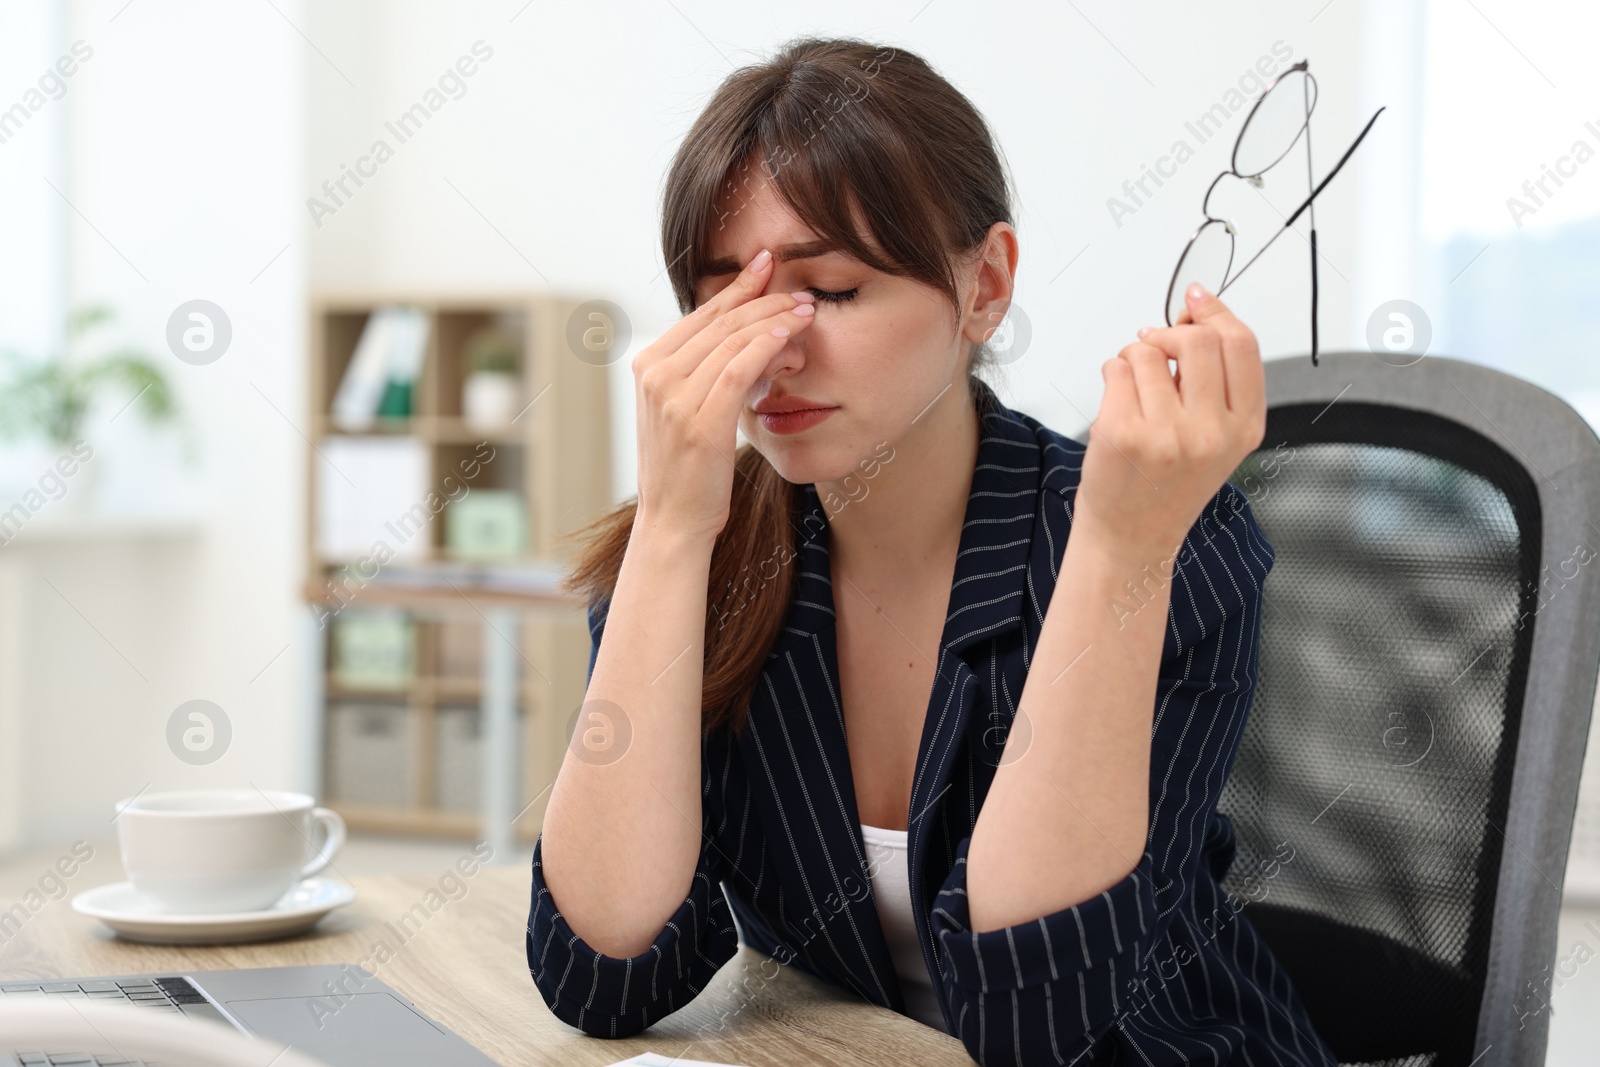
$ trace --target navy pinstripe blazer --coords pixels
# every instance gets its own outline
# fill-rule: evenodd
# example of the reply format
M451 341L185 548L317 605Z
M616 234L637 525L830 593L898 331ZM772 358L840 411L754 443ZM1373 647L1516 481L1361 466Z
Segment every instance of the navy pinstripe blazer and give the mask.
M1219 887L1236 854L1232 823L1215 807L1238 748L1257 678L1262 582L1275 558L1240 489L1224 483L1189 532L1174 564L1154 714L1147 842L1132 873L1099 895L1033 921L979 934L969 928L965 887L969 838L998 764L1068 541L1084 445L1004 405L982 385L982 429L932 693L921 734L909 813L908 860L916 932L949 1029L981 1064L1337 1064L1306 1015L1290 981L1241 910L1246 902ZM628 1036L688 1003L735 951L738 940L900 1013L906 1008L878 916L859 824L840 702L826 515L814 485L803 486L810 538L801 540L799 590L760 677L742 738L709 737L703 746L702 849L690 892L649 949L630 959L599 954L572 931L545 886L536 842L526 952L534 983L556 1016L594 1036ZM608 604L590 609L592 673Z

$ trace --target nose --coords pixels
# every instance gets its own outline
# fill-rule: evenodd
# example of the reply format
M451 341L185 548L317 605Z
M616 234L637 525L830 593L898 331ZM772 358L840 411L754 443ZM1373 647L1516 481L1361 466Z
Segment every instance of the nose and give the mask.
M770 360L760 377L761 380L775 379L786 372L793 374L803 368L806 359L804 349L806 336L810 332L808 328L788 337L781 348Z

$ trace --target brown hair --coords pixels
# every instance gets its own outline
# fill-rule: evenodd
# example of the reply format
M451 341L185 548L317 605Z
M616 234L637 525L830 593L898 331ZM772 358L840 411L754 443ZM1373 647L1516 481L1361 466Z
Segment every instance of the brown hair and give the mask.
M1012 222L1011 189L990 131L970 101L914 54L853 39L804 38L788 43L771 61L738 69L725 80L679 146L668 175L663 198L662 241L667 269L682 313L694 310L696 284L710 261L712 236L739 207L723 210L758 164L789 208L821 238L881 272L919 281L943 292L959 313L958 258L979 250L994 222ZM702 728L741 731L757 679L796 593L799 548L824 526L821 515L801 516L802 488L789 482L748 442L737 449L729 520L716 539L710 567L702 701ZM576 556L564 588L608 609L638 506L636 496L568 537L588 539ZM968 391L977 403L994 397L975 374L995 361L989 349L974 344L969 362ZM856 214L874 243L862 240Z

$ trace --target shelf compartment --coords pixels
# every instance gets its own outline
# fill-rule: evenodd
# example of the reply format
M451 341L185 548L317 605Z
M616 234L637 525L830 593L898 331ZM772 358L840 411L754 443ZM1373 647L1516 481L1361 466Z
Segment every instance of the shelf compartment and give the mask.
M351 804L360 807L412 807L415 788L411 756L415 743L415 723L411 707L403 701L337 700L329 703L327 716L326 797L337 804Z

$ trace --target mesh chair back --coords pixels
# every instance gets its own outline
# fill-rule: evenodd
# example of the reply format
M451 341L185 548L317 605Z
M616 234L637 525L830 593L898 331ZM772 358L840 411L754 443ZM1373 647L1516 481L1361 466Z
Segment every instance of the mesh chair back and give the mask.
M1600 462L1600 442L1572 410L1548 393L1486 368L1433 357L1409 368L1388 366L1367 353L1334 353L1315 369L1302 359L1268 363L1269 417L1263 445L1233 474L1276 554L1264 591L1260 675L1253 707L1220 808L1233 821L1240 850L1225 882L1292 977L1315 1024L1344 1063L1442 1066L1540 1061L1548 1016L1521 986L1554 959L1556 909L1600 650L1600 530L1586 527ZM1533 674L1540 661L1561 670L1534 708Z

